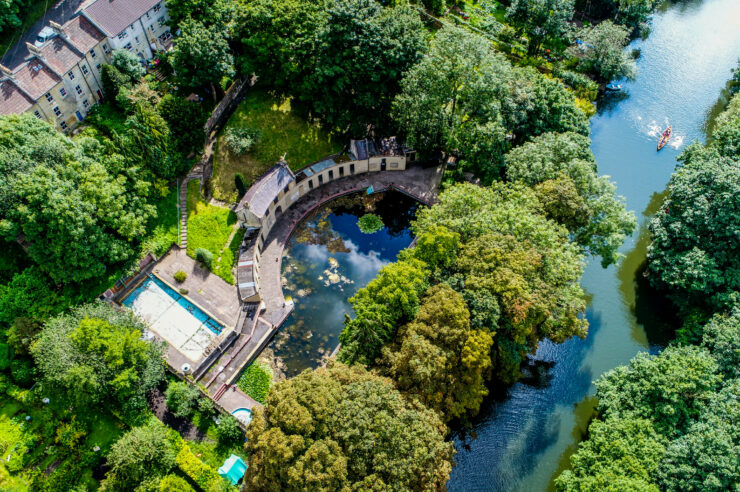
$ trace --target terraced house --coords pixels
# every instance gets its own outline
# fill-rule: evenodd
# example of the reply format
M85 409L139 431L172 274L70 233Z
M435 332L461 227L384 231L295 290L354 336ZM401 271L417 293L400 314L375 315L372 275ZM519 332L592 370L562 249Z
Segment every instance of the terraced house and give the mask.
M151 58L156 51L167 49L171 44L171 33L166 23L168 16L163 1L149 0L90 0L81 6L76 15L63 25L53 22L48 26L54 33L41 43L25 44L29 54L23 62L11 68L0 65L0 114L29 113L55 124L59 131L68 131L84 119L92 106L103 98L101 79L101 65L107 63L113 50L126 49L136 53L142 61Z

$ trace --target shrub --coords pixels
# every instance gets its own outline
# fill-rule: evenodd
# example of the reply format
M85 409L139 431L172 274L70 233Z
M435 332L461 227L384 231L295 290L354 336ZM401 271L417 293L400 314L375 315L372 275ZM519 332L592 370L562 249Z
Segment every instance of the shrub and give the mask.
M237 385L240 389L259 402L264 403L272 384L272 372L270 367L254 363L247 368L239 379Z
M225 491L231 489L223 478L218 474L216 470L200 461L192 452L186 443L181 438L177 441L180 449L176 457L176 463L180 470L193 480L202 490L209 492Z
M202 264L210 269L213 261L213 254L208 250L204 248L199 248L195 250L196 259Z
M237 445L243 442L245 437L244 431L240 428L236 418L230 415L221 417L220 422L216 430L219 444L220 446L229 447Z
M224 134L224 142L228 150L234 154L241 155L251 150L260 138L260 134L259 130L248 127L229 127Z
M194 490L187 482L186 480L174 474L170 474L162 478L159 484L159 492L193 492Z
M187 276L186 272L185 272L181 270L179 271L178 271L174 274L174 278L178 283L182 283L186 280Z
M189 290L185 288L180 288L179 291L179 293L183 295L187 295L189 292Z
M11 373L14 380L20 387L28 387L33 383L34 375L34 370L31 361L27 359L14 359L10 365Z
M235 181L235 185L237 189L238 193L238 198L241 199L245 195L247 188L245 179L241 173L236 173L234 177Z
M187 417L191 415L197 407L200 396L199 391L194 387L186 383L177 381L170 382L165 393L167 408L177 417Z
M374 233L380 230L385 226L381 218L377 215L368 213L359 218L358 222L358 226L361 232L368 234Z

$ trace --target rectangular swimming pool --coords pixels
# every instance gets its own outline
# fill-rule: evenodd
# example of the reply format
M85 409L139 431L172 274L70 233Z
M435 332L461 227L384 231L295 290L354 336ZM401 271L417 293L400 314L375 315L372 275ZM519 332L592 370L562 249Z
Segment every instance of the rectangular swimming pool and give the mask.
M195 363L202 358L205 350L212 341L224 330L224 326L160 279L153 275L150 276L139 285L122 301L123 305L129 308L146 321L150 329Z

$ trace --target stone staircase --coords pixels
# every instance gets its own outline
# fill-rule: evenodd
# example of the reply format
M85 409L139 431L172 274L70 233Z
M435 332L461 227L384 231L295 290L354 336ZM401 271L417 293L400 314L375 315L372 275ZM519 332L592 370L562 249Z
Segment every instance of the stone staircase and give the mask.
M182 182L180 186L180 204L181 222L179 243L180 249L186 249L187 245L187 218L188 214L187 207L187 185L190 180L195 179L202 179L203 175L203 170L201 165L195 165Z

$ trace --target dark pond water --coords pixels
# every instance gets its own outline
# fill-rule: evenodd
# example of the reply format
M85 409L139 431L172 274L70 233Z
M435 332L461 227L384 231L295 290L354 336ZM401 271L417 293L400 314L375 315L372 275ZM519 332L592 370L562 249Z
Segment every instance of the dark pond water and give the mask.
M417 208L417 202L397 191L369 195L362 193L339 198L328 203L301 224L291 238L284 254L282 266L283 292L295 302L295 309L270 346L278 360L278 364L287 377L293 377L304 369L318 366L324 357L329 355L339 343L338 338L343 326L345 313L352 313L348 298L374 278L382 266L393 261L401 250L409 246L413 238L408 228ZM357 225L358 219L366 213L373 213L381 218L385 227L372 234L363 233Z
M448 485L451 491L523 490L536 491L551 488L551 478L562 470L582 436L593 409L593 381L608 370L629 361L638 351L658 351L670 337L671 313L660 298L650 291L642 275L648 238L644 224L660 205L663 191L675 165L675 158L687 143L704 138L705 130L723 106L723 90L740 55L740 0L667 1L654 17L652 32L646 40L637 40L632 47L641 49L636 81L624 83L625 91L604 101L598 115L591 120L592 146L601 173L612 176L631 210L636 210L641 227L622 247L625 258L618 266L602 269L596 260L589 263L582 282L592 298L587 314L591 327L586 340L574 339L560 345L542 343L524 381L509 388L494 390L471 430L456 434L457 462ZM669 122L674 128L672 146L655 153L657 131Z

